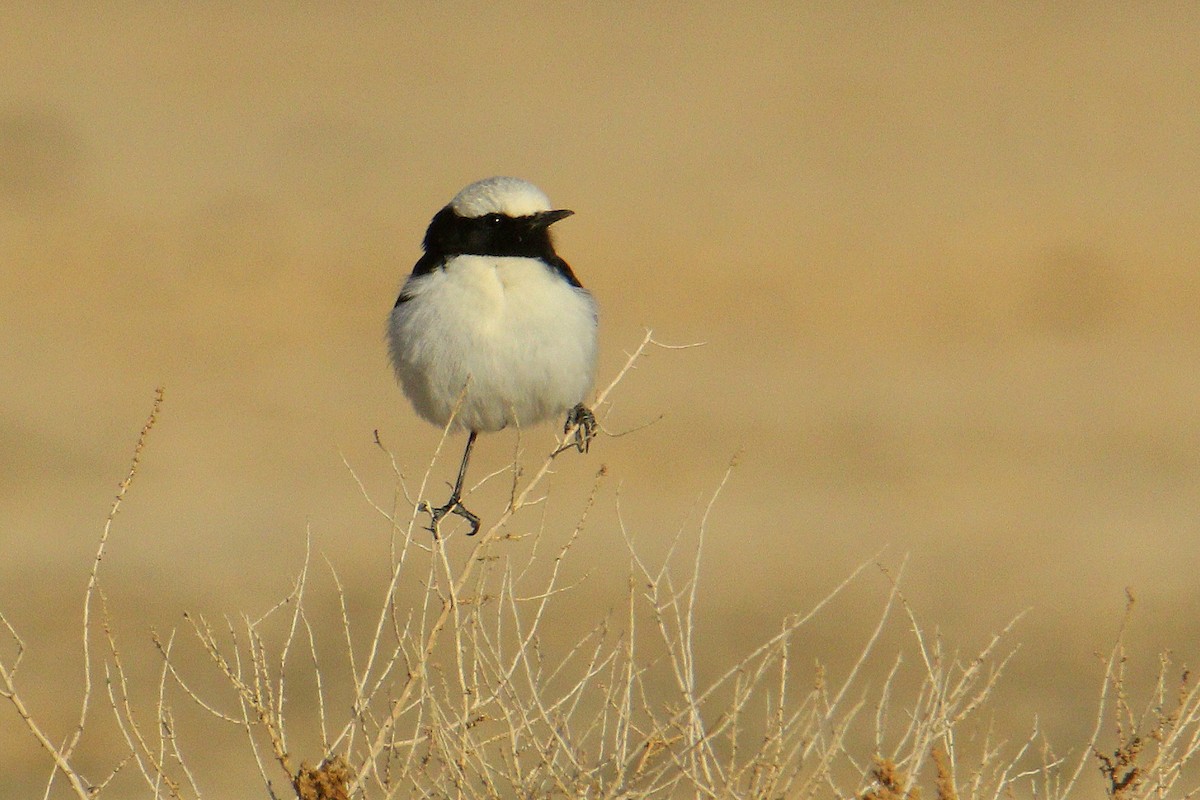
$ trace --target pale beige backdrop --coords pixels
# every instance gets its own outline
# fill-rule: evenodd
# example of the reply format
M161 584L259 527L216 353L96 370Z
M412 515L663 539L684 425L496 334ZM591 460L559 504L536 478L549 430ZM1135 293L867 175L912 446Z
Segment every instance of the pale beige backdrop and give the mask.
M530 178L577 215L556 228L562 252L602 306L601 381L609 378L648 325L667 343L707 342L703 349L656 353L621 387L609 425L620 430L665 414L661 423L562 463L550 505L551 519L573 520L601 462L610 468L573 570L593 573L573 602L584 611L619 605L626 567L615 509L654 553L695 513L736 451L744 453L708 529L702 612L705 652L721 665L880 550L894 567L908 557L905 585L917 614L967 652L1027 606L999 706L1008 738L1023 738L1037 713L1051 740L1078 748L1090 723L1101 671L1093 653L1110 647L1129 586L1140 599L1130 640L1144 669L1167 647L1185 662L1197 656L1200 546L1200 10L1191 6L761 5L734 11L729 3L488 6L8 4L0 24L0 606L30 646L21 673L30 700L61 737L79 695L78 623L88 562L157 384L167 401L112 539L103 579L119 632L132 653L191 609L213 616L260 613L291 586L307 535L370 600L386 567L387 528L360 495L344 459L378 498L389 498L390 469L371 439L374 429L412 471L425 466L439 434L418 421L392 382L382 326L430 216L468 181L501 172ZM877 574L862 602L813 629L804 660L837 661L858 651L885 591ZM37 786L49 770L11 708L0 703L0 775ZM511 458L514 439L488 436L477 451L479 475ZM484 489L472 507L485 516L500 508L503 486ZM550 428L527 432L530 459L550 441Z

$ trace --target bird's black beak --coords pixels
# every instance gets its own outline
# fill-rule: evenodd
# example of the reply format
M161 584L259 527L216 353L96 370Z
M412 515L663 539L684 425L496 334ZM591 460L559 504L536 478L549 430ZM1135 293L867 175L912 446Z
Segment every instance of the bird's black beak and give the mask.
M535 228L545 228L556 222L574 214L572 210L563 209L539 212L532 215L532 223Z

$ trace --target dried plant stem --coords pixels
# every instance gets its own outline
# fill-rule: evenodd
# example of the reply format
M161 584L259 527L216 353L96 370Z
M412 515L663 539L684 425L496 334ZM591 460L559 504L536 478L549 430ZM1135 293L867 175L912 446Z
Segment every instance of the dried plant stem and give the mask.
M162 402L160 389L102 533L84 594L84 700L68 736L57 746L18 692L17 677L26 644L1 613L0 625L16 652L0 659L0 693L54 763L45 790L89 800L139 782L156 798L199 799L202 780L184 760L170 700L177 689L243 742L243 768L256 768L267 797L315 800L416 797L594 797L607 799L837 797L871 800L911 800L927 790L939 800L994 800L1022 796L1069 800L1089 775L1102 778L1107 796L1123 800L1197 796L1185 789L1200 750L1200 685L1164 655L1144 709L1134 705L1123 637L1133 603L1131 596L1117 641L1105 662L1096 723L1085 752L1068 762L1051 751L1037 724L1011 748L992 726L973 726L1017 649L1007 645L1019 613L964 659L920 620L901 588L906 562L893 571L874 557L806 602L807 611L791 614L731 664L713 664L704 618L703 566L714 510L737 466L736 456L679 527L659 562L639 553L616 492L616 521L627 549L628 589L599 619L575 620L571 640L559 637L558 603L580 584L566 565L591 517L607 467L601 467L573 528L554 529L546 485L557 457L574 443L569 429L531 473L521 474L519 433L507 506L463 553L454 531L430 538L421 528L423 497L449 429L412 497L392 457L397 483L391 510L366 498L391 527L382 597L361 619L351 590L364 585L359 574L342 578L329 557L326 570L311 571L311 536L290 592L262 615L228 618L219 632L200 615L184 614L227 699L202 698L174 632L151 638L160 658L155 697L143 701L111 624L99 575L111 530ZM93 640L97 632L108 642L103 673L115 725L113 766L102 780L90 783L76 769L92 731ZM843 603L861 604L864 590L878 602L878 618L839 636L838 670L817 664L807 685L803 671L813 642L799 632L819 615L839 614ZM595 407L610 415L610 393L655 343L649 330L612 382L596 395ZM539 504L518 534L511 529L514 514ZM312 610L321 591L328 594L329 620ZM885 580L878 586L862 577L874 563ZM1105 726L1116 722L1111 746L1098 747ZM320 746L320 760L302 761L300 750ZM343 661L340 672L327 672L330 652ZM882 643L896 640L899 648L880 659Z
M0 621L18 646L17 654L11 667L0 660L0 680L3 684L0 695L12 704L21 720L40 745L52 757L56 769L66 779L75 795L83 800L87 800L92 796L87 785L61 750L49 739L25 704L15 685L17 666L24 651L24 644L11 624L0 613Z
M76 795L82 798L92 798L92 789L72 765L71 760L87 726L93 687L91 643L93 598L97 592L99 572L115 518L136 475L149 434L159 418L165 391L160 385L155 392L152 409L137 438L128 472L118 487L118 492L108 513L93 560L85 590L82 620L83 690L78 719L72 732L61 745L55 745L36 722L17 690L15 679L18 664L24 651L24 643L7 619L0 615L0 620L16 643L18 651L11 668L0 661L0 679L4 687L0 695L9 700L26 726L54 761L54 769L47 784L47 795L51 790L55 774L61 774Z
M424 637L424 641L418 652L414 666L391 705L392 711L380 726L356 770L356 776L350 788L355 791L374 771L380 755L392 734L392 728L405 710L410 699L424 677L424 667L435 648L441 633L451 616L457 612L461 591L471 579L479 557L498 535L511 517L525 505L532 492L538 487L549 472L554 461L566 448L562 444L546 457L540 467L527 482L524 488L490 527L477 536L470 555L456 578L449 582L447 592L441 599L442 608ZM653 339L652 331L647 330L642 340L610 383L595 397L594 408L603 407L612 390L622 381L651 344L658 344ZM564 442L572 440L578 429L577 424L564 431ZM444 548L444 540L435 539L434 548Z

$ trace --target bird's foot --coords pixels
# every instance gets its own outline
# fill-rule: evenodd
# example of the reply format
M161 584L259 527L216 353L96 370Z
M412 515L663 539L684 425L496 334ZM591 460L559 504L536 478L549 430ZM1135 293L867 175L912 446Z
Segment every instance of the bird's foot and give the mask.
M564 427L564 434L575 426L574 445L580 453L588 452L591 440L596 436L597 424L594 413L581 403L569 410Z
M437 538L440 522L449 512L464 518L470 524L470 529L467 535L471 536L476 535L480 527L480 518L465 507L458 496L452 496L446 504L437 508L433 508L426 502L422 504L424 510L431 514L432 521L429 529Z

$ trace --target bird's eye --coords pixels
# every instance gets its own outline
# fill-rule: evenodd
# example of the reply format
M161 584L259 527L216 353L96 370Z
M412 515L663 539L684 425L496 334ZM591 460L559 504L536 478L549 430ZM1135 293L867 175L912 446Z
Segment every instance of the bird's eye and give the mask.
M488 214L484 217L484 221L490 226L498 226L502 221L502 215L495 213Z

